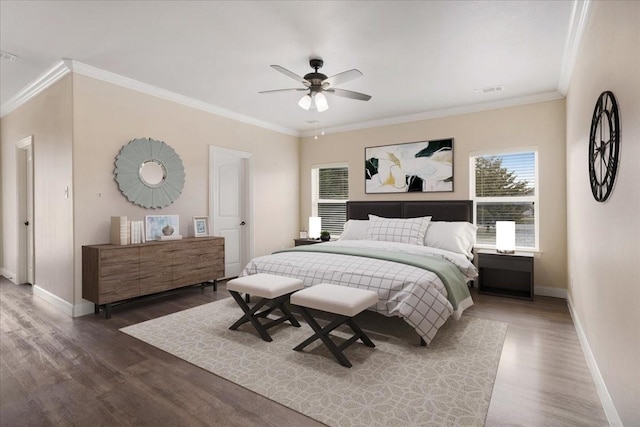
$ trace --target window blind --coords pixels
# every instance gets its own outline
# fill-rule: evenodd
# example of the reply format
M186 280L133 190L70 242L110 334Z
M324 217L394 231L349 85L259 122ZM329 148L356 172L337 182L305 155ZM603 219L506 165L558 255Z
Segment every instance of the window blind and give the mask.
M537 214L537 164L535 151L526 151L506 154L477 156L472 158L474 168L473 175L475 179L472 197L476 206L477 243L481 245L495 245L495 221L514 221L516 225L516 247L527 248L536 248L538 231L536 218Z

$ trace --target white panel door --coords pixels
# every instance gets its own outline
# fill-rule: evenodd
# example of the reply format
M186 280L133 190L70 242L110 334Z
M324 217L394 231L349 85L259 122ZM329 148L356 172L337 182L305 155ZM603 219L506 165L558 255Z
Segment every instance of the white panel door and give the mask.
M211 189L210 212L212 212L212 229L214 235L224 237L225 241L225 277L234 277L238 275L249 260L249 244L250 238L248 185L250 164L247 153L239 152L233 150L211 147L210 163L211 167Z

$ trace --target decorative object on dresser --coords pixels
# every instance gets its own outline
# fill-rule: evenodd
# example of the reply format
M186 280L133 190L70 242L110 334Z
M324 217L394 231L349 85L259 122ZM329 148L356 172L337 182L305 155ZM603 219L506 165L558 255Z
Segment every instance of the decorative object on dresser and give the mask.
M184 167L182 161L175 151L163 141L159 141L149 138L132 139L127 145L123 146L115 160L115 179L123 195L131 202L145 208L160 208L168 206L178 199L184 186L185 178Z
M453 138L448 139L416 142L365 148L365 193L440 192L453 192Z
M599 202L605 202L612 192L618 167L620 144L620 129L618 105L614 95L610 90L601 93L596 103L592 118L589 141L589 174L592 193L595 200Z
M110 244L123 245L141 243L145 243L146 239L145 232L145 226L143 221L129 221L126 216L111 216Z
M136 298L188 286L200 284L212 284L217 291L217 279L224 276L224 238L211 236L164 242L157 241L123 246L108 244L82 246L82 298L95 303L95 313L98 314L100 307L104 307L106 316L110 318L112 306Z
M320 234L320 240L324 242L329 241L331 238L331 236L329 232L325 230L323 230Z
M533 300L534 296L534 259L533 254L527 253L516 252L512 254L503 254L488 250L481 250L478 252L479 288L479 292L487 294L517 298L522 299Z
M200 216L198 217L193 217L194 235L196 237L201 237L208 236L209 232L208 217L206 216Z
M179 231L179 215L148 215L145 217L146 227L146 241L159 240L177 240L182 239L182 236L175 231Z

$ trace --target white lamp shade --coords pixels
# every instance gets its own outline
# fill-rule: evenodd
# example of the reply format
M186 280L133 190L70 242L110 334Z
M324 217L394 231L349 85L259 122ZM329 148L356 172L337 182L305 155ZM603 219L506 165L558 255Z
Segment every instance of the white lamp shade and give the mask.
M515 253L515 221L496 221L496 250L501 253Z
M299 102L299 106L306 110L309 110L310 106L311 106L312 100L311 96L308 94L302 97Z
M316 239L320 238L321 228L321 217L309 217L308 237L311 239Z
M318 111L321 112L325 111L329 108L326 96L322 93L316 93L314 97L316 106Z

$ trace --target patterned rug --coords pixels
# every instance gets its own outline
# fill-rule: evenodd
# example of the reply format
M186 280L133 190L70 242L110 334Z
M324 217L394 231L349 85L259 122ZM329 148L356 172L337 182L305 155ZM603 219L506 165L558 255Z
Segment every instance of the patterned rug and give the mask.
M226 379L330 426L483 426L486 416L507 327L504 323L464 315L459 321L450 320L442 327L429 347L420 347L418 335L400 318L387 318L377 313L366 311L357 316L357 322L377 345L374 349L357 342L344 352L354 366L350 369L341 366L321 342L317 341L300 352L292 351L294 347L313 333L305 322L299 329L284 323L268 330L274 339L271 343L263 342L250 324L245 324L234 332L227 328L243 314L232 298L222 300L126 327L121 331ZM349 337L348 332L340 329L334 332L338 342Z

